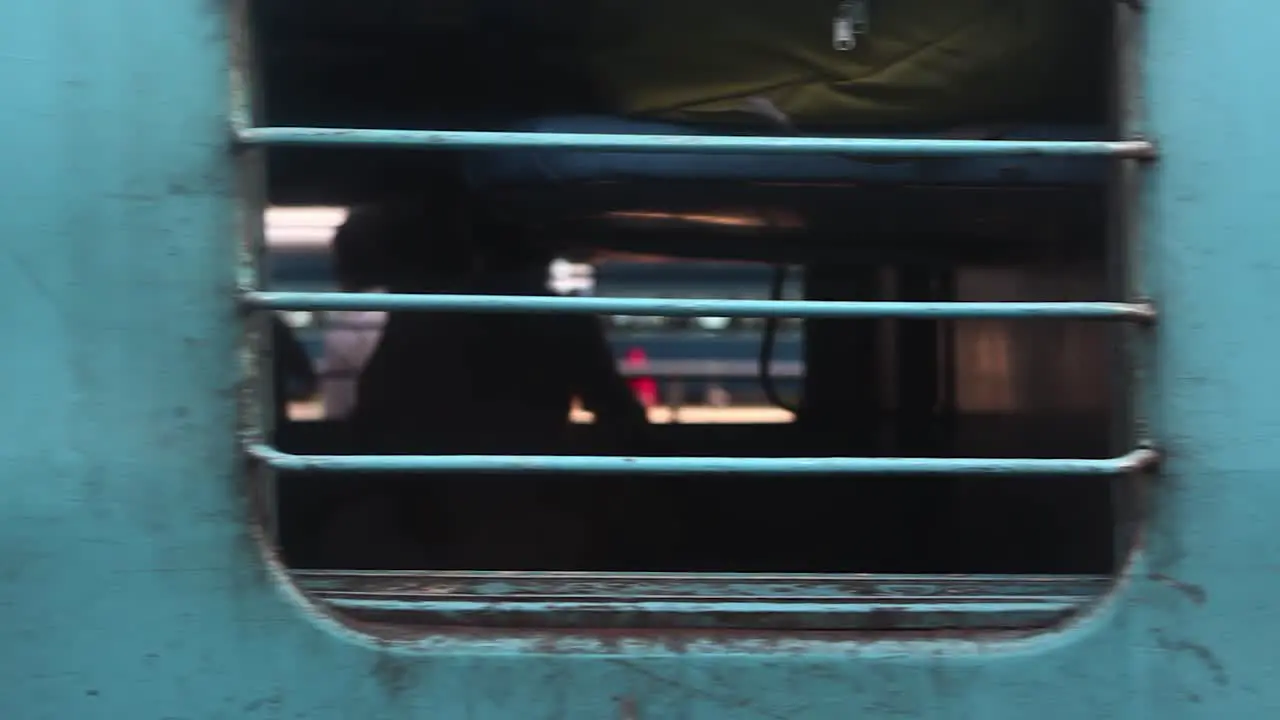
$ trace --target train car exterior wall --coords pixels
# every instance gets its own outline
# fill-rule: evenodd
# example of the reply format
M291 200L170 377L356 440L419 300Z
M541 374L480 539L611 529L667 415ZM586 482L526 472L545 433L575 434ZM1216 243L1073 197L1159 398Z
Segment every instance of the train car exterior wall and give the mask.
M0 266L0 398L0 517L0 717L26 720L80 718L584 718L948 718L1076 720L1093 717L1196 720L1264 718L1280 715L1277 663L1280 538L1272 510L1280 505L1280 382L1270 325L1280 282L1275 166L1280 150L1270 64L1280 29L1280 6L1248 0L1144 2L1146 128L1163 152L1138 202L1147 288L1161 308L1161 327L1151 343L1147 421L1168 452L1159 476L1151 482L1141 550L1112 596L1081 620L1034 637L880 638L697 633L453 632L413 639L362 634L318 611L288 585L247 521L244 490L248 465L236 445L239 317L235 255L241 192L228 139L233 95L227 64L235 40L229 3L192 0L44 0L0 3L0 67L5 83Z

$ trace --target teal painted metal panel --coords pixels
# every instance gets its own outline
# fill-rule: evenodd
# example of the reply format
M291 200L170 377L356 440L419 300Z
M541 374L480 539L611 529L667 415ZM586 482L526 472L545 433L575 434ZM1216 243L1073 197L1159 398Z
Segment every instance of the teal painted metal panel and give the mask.
M1149 2L1147 97L1150 129L1164 153L1141 204L1149 292L1161 309L1161 326L1151 341L1149 420L1168 453L1143 536L1142 552L1116 593L1084 620L1037 637L866 640L838 634L453 632L412 639L393 632L376 639L341 628L284 587L280 569L266 562L248 525L236 441L237 331L232 159L228 151L227 4L189 0L46 0L0 3L0 69L7 94L0 115L6 171L0 182L7 212L0 219L0 398L0 479L0 718L688 718L948 718L1072 720L1090 717L1209 719L1274 717L1280 710L1274 599L1280 591L1280 545L1271 510L1280 506L1280 384L1271 334L1280 282L1280 247L1268 235L1280 220L1272 176L1280 149L1268 63L1280 26L1280 7L1245 0Z

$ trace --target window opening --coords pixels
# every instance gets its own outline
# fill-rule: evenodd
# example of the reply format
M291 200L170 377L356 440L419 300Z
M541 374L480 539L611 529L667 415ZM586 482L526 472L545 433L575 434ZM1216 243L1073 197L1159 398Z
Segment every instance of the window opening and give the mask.
M475 86L500 66L474 52L467 23L365 31L376 43L327 27L347 50L304 40L297 16L267 1L255 43L269 47L259 128L239 131L243 144L266 145L268 195L264 293L248 293L250 306L277 309L319 370L320 388L249 450L275 469L278 548L304 588L341 609L371 617L449 622L465 602L498 602L503 612L482 622L820 628L868 626L867 599L902 593L888 623L906 627L1020 627L1051 622L1102 592L1124 555L1115 551L1113 492L1154 456L1112 430L1121 416L1108 360L1129 322L1148 323L1150 311L1107 282L1107 185L1009 159L993 173L951 171L971 159L1046 156L1063 166L1098 167L1097 158L1150 156L1142 141L1038 140L992 130L910 130L909 138L844 126L825 140L821 121L795 132L731 123L717 103L654 111L667 130L550 129L590 136L468 134L492 128L530 128L592 101L545 56L514 97L499 98ZM723 128L735 134L698 139L706 157L721 157L721 173L752 156L836 157L846 164L895 166L903 156L922 155L920 175L879 181L782 177L652 180L655 166L598 178L570 174L542 184L512 169L529 158L647 156L657 162L690 150L670 128ZM334 237L370 207L383 209L364 284L354 288L335 272ZM1105 86L1103 70L1080 62L1080 82L1063 89L1062 114L1001 119L1035 126L1108 122L1086 87ZM430 105L458 109L445 120L393 88L418 70L447 67ZM322 338L341 329L369 332L366 355L339 368ZM995 614L944 607L937 594L999 595ZM370 430L357 408L379 402L397 406L395 423ZM708 621L706 597L762 601L768 612L732 608ZM570 314L517 313L527 297ZM323 84L302 69L322 60L335 70ZM486 186L476 178L497 168L517 179ZM486 571L511 571L509 588L495 590ZM363 326L343 327L348 313L380 314ZM551 617L533 608L549 598L567 608ZM551 23L525 29L523 37L546 41ZM623 595L635 600L622 615L604 609ZM352 209L303 210L282 206L319 202ZM620 110L599 125L633 127ZM563 423L536 413L563 403ZM578 321L593 300L598 326ZM414 136L415 127L468 128ZM931 608L927 622L909 619L921 605ZM428 142L462 149L421 153Z

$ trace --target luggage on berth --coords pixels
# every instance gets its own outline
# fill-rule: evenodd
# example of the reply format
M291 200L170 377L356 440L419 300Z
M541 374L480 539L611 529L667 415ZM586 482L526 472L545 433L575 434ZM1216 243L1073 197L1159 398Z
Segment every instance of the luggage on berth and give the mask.
M602 98L619 114L697 123L730 124L763 116L776 123L799 126L934 127L974 122L1067 119L1100 95L1109 40L1108 3L1100 0L587 0L587 68Z

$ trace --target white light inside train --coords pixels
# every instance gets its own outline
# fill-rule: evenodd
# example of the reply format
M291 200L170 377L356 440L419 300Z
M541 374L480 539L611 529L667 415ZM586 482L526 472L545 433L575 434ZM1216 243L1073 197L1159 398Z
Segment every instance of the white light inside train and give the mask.
M349 212L347 207L268 207L264 213L264 231L267 247L315 248L319 247L328 248L337 229L345 222Z
M292 328L296 329L309 327L315 324L315 313L308 311L278 311L278 314L284 322Z
M594 290L595 284L594 269L590 264L571 262L562 258L556 258L550 263L548 286L551 291L561 295L573 294L590 295Z
M695 319L696 324L702 329L709 331L719 331L727 329L731 322L731 318L726 317L702 316Z

